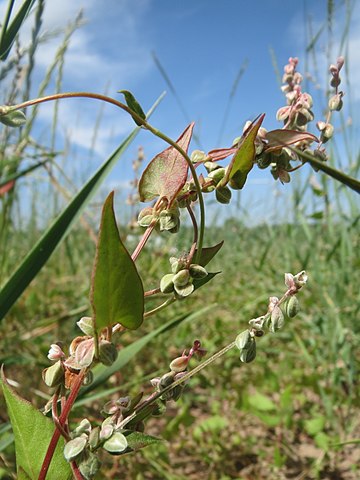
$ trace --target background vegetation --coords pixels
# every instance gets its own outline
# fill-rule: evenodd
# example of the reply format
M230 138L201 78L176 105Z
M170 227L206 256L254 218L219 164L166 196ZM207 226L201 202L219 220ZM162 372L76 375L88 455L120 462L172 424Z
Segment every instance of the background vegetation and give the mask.
M306 269L310 279L308 288L300 293L302 312L276 336L268 335L260 342L256 362L242 366L235 351L191 381L185 394L163 417L148 424L147 432L166 438L163 447L150 447L126 458L106 457L101 478L168 479L318 479L354 480L360 477L359 456L360 427L359 362L360 321L360 268L359 205L356 193L319 173L315 179L309 166L306 174L300 175L279 203L279 212L269 212L269 223L252 226L251 207L235 199L234 215L221 221L223 208L212 204L214 214L205 241L210 245L225 239L224 247L212 263L212 270L224 272L187 301L183 301L147 320L139 331L125 333L121 339L124 347L172 319L210 307L204 315L190 316L174 329L155 337L127 365L80 402L74 413L81 420L85 408L90 420L95 420L101 407L110 397L151 390L149 379L166 370L169 362L198 337L209 352L213 352L232 340L248 321L265 312L269 295L278 295L283 289L283 273ZM59 339L67 343L77 334L75 322L89 311L88 295L90 274L95 250L98 205L93 203L0 324L0 363L6 364L6 372L21 394L40 408L50 397L39 373L48 365L46 355L50 344ZM29 123L20 131L3 127L0 134L0 278L3 285L43 232L49 220L76 189L69 178L74 178L66 153L54 151L53 145L37 143L34 128L37 109L28 110ZM33 42L26 51L17 44L0 70L0 77L8 85L2 103L14 103L28 98L32 75L32 64L38 43L47 40L40 37L41 1L36 10ZM178 236L152 239L148 252L139 257L139 267L147 289L156 287L162 275L168 272L168 256L188 249L191 233L186 227ZM353 126L347 127L343 120L342 129L330 151L330 163L358 178L360 168L360 149L349 143ZM15 478L15 462L11 432L4 408L0 408L0 479ZM56 80L56 89L60 92L63 62L71 34L82 19L78 18L64 34L58 53L39 89L40 96L50 81ZM122 224L122 234L130 246L135 243L141 231ZM57 126L56 104L51 129L55 134ZM282 214L285 203L291 214L286 221ZM25 80L18 80L26 64ZM338 152L347 151L347 162Z

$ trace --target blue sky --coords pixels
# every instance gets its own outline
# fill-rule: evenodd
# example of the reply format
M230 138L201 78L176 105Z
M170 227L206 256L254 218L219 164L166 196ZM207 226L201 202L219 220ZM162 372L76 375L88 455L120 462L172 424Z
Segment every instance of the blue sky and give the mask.
M181 99L188 119L196 121L196 132L200 139L202 148L207 151L220 146L228 146L239 135L246 120L252 119L262 112L267 114L263 125L268 129L281 127L275 119L276 110L285 103L278 85L270 50L274 52L281 73L289 56L298 56L300 60L299 69L303 74L306 67L313 75L311 92L320 112L325 102L318 85L325 89L327 78L328 32L326 26L327 1L261 0L221 0L172 1L168 0L77 0L47 1L43 23L43 32L66 26L82 7L86 23L74 33L64 67L63 90L84 90L102 92L107 89L109 95L121 98L115 91L122 89L131 90L146 110L164 89L169 92L152 118L152 124L176 139L188 122L154 62L152 52L156 54ZM88 162L88 149L93 137L93 131L99 106L88 100L67 100L61 105L58 141L58 148L62 148L64 136L70 139L72 145L70 153L83 165L82 170L89 173L107 156L132 128L131 120L111 106L105 106L95 146L96 154ZM107 185L124 191L131 174L131 159L135 157L137 146L142 144L148 159L167 146L144 131L129 150L124 161L115 169ZM281 196L289 186L276 185L269 172L254 169L244 190L245 201L256 204L276 191ZM357 85L360 78L360 13L359 2L354 3L347 55L352 85ZM346 6L338 0L335 5L331 56L334 62L340 51L340 42L345 22ZM36 64L36 78L40 82L59 45L59 38L40 47ZM317 72L314 68L311 56L305 54L310 20L314 35L325 23L325 28L317 43ZM219 135L230 92L239 69L245 62L247 66L234 96L220 144ZM52 106L48 104L40 108L39 131L45 140L52 115ZM23 34L23 42L29 41L33 19L30 18ZM351 103L353 107L359 104L360 92L352 89ZM199 147L193 142L192 149ZM5 1L0 6L3 11Z

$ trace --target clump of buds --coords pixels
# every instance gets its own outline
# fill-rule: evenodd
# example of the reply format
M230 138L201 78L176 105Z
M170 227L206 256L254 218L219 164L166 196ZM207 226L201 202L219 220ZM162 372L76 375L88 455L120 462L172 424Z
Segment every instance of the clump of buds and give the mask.
M170 257L170 261L172 273L163 276L160 282L160 289L162 293L170 293L174 292L180 298L184 298L190 295L194 291L195 287L193 281L199 279L205 278L208 274L205 268L197 264L191 264L187 267L187 262L185 258Z
M171 233L177 233L180 227L180 212L178 207L179 206L175 205L171 207L163 209L159 211L152 207L146 207L139 213L138 218L138 222L139 226L144 227L149 227L151 223L156 222L156 227L157 231L168 231Z

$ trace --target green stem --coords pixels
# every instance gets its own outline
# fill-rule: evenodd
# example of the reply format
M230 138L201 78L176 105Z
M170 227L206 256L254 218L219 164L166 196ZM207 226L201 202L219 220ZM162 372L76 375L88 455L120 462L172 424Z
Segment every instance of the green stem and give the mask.
M124 427L139 414L142 410L172 389L181 384L185 382L193 376L225 354L235 346L235 341L234 341L224 347L219 351L200 364L196 367L174 382L150 398L149 400L142 403L140 407L136 410L129 416L124 419L118 426L119 429Z
M162 304L154 309L144 313L144 318L146 318L155 314L164 309L169 305L175 302L176 300L176 298L175 297L171 297Z

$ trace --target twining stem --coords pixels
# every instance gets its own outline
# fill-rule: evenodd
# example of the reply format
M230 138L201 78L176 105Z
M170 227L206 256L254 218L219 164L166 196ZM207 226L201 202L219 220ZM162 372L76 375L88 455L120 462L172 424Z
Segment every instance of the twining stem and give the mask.
M134 111L132 110L126 105L110 97L101 94L97 94L89 92L64 92L26 101L10 107L6 107L6 113L31 106L41 103L51 101L68 98L90 98L100 100L114 105L122 109L131 115L138 125L142 125L146 129L172 146L183 156L187 163L191 172L198 196L200 213L200 223L198 243L194 262L198 263L200 258L203 245L203 241L205 229L205 206L201 188L195 167L186 152L174 141L169 137L151 125Z
M85 376L86 369L82 369L77 376L72 387L69 395L59 418L59 423L62 427L65 425L72 407L76 399ZM48 447L39 475L38 480L45 480L52 459L58 442L61 434L60 430L56 427ZM79 471L80 476L77 476L77 478L83 480L81 475Z
M132 260L135 262L138 256L148 240L158 221L155 217L145 231L142 238L141 239L131 256Z

